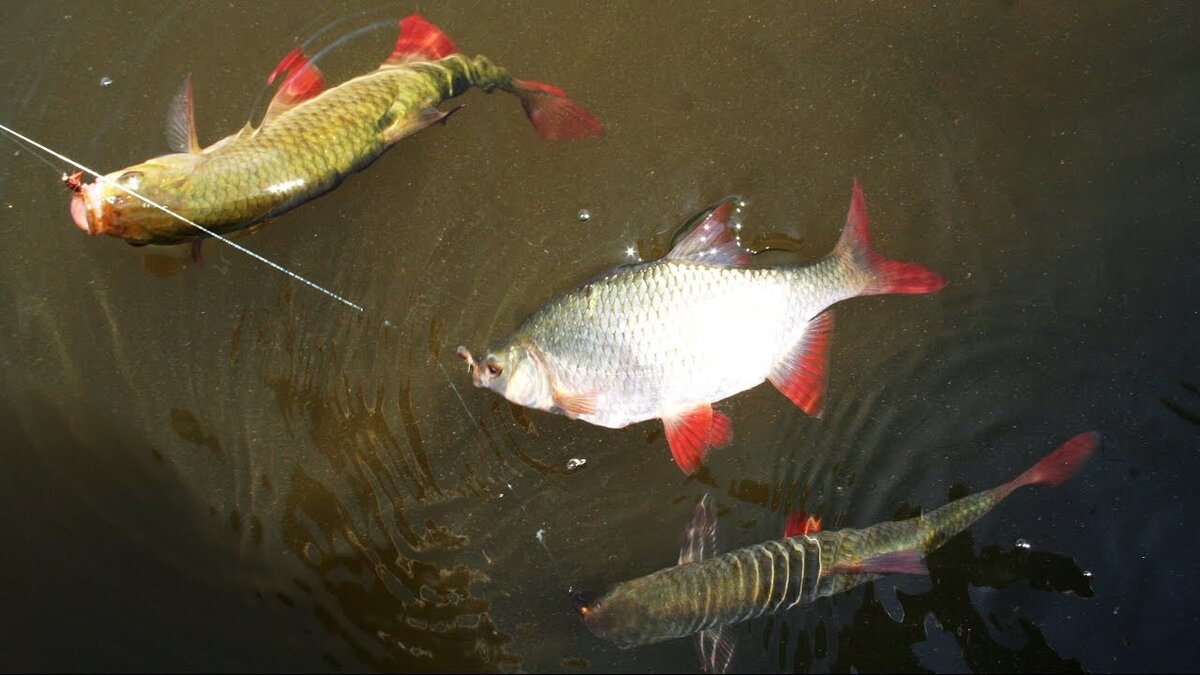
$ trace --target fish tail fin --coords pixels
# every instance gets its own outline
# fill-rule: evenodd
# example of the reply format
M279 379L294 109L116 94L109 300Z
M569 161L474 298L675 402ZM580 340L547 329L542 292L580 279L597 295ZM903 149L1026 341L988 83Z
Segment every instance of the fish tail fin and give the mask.
M1028 485L1058 485L1076 472L1099 444L1100 434L1093 431L1080 434L1067 441L1019 476L998 488L1002 497L1019 488Z
M888 259L878 254L872 249L868 231L865 202L860 182L855 177L852 198L846 223L834 254L842 257L852 268L866 273L869 279L866 288L860 293L865 295L882 294L922 294L937 291L946 285L941 276L919 264Z
M513 80L513 93L518 96L527 117L539 135L545 139L552 140L585 138L604 135L603 126L585 109L570 99L562 90L547 84L526 80Z

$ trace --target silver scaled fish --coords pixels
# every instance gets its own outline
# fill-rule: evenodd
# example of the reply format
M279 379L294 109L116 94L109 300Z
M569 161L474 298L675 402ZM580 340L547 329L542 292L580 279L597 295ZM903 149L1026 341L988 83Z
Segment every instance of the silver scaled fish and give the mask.
M746 547L714 557L716 517L708 494L699 503L685 533L678 565L613 586L603 596L587 590L573 593L575 607L591 633L627 648L695 634L705 670L723 673L732 658L733 646L724 626L785 610L844 591L888 573L928 574L922 558L973 523L1015 490L1028 485L1056 485L1071 476L1082 465L1100 441L1098 433L1088 431L1071 439L1016 478L995 488L961 498L928 513L902 521L880 523L866 528L807 533Z
M943 278L919 265L886 259L871 250L862 186L855 179L848 217L838 244L830 254L810 264L757 265L737 243L729 221L736 203L729 198L710 211L662 260L619 267L548 302L478 360L463 346L457 352L466 360L475 386L490 388L515 403L616 429L649 419L662 419L673 459L684 473L695 473L709 448L728 444L732 434L730 421L711 404L769 380L797 406L813 416L820 413L833 313L826 309L836 302L861 295L930 293L944 287Z

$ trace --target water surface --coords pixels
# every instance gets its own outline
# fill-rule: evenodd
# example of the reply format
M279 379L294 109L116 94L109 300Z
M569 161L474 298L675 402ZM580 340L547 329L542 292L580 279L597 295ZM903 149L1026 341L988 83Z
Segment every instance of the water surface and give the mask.
M537 139L511 96L470 92L450 123L409 138L331 194L281 217L240 242L368 308L358 315L216 242L205 243L204 264L181 270L112 239L89 239L71 225L58 172L6 140L0 143L0 526L5 542L1 664L8 669L580 670L646 672L697 668L689 640L623 652L591 636L569 611L567 586L601 586L671 565L694 500L709 490L720 505L723 548L779 537L788 511L803 507L835 529L905 516L1008 479L1076 432L1099 429L1105 444L1079 476L1058 488L1022 491L929 559L930 579L890 577L850 593L736 628L738 670L1188 670L1200 665L1195 648L1200 406L1197 246L1200 14L1193 5L987 3L905 8L886 4L462 2L422 7L464 50L565 89L607 125L604 140L554 144ZM558 290L628 259L626 250L664 251L677 224L726 194L745 196L747 234L802 242L771 260L816 258L835 244L855 175L863 181L876 248L941 272L950 284L934 296L856 298L839 306L825 416L809 419L767 385L726 401L736 437L692 480L675 469L657 423L613 431L510 405L472 387L453 349L498 338ZM323 44L414 7L359 4L2 3L0 7L0 120L104 172L165 152L161 120L180 81L193 74L200 140L211 143L262 111L263 80L286 50L316 33ZM331 84L373 67L390 51L390 29L346 42L321 65Z

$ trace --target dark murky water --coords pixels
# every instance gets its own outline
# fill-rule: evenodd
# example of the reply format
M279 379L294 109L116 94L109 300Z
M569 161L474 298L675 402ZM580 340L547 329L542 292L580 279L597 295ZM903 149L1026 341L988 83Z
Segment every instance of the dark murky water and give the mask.
M457 2L423 8L466 51L566 89L608 126L603 141L549 144L534 136L511 96L470 93L451 123L410 138L333 193L278 219L242 243L369 308L360 316L211 241L203 265L172 274L119 241L89 239L72 227L58 174L16 145L0 141L0 533L4 542L0 661L6 669L173 668L670 671L697 667L689 640L622 652L590 635L570 612L566 585L601 586L671 564L694 499L711 490L721 507L723 548L778 537L788 510L804 507L834 529L891 519L1006 480L1077 431L1100 429L1105 445L1079 476L1058 488L1023 491L931 557L929 579L891 577L851 593L737 628L737 670L1184 670L1197 668L1200 442L1198 199L1199 12L1194 5L988 3L910 8L873 4ZM820 256L835 243L855 175L862 177L879 250L938 269L950 285L935 296L859 298L839 306L825 417L809 420L767 385L726 402L737 436L693 481L678 473L656 423L613 431L514 407L470 385L453 348L497 338L553 292L623 260L627 247L664 248L674 227L704 205L731 192L747 196L749 236L788 235L804 245L778 259ZM161 119L180 80L193 73L201 138L208 143L240 127L263 92L263 78L290 46L346 16L323 40L414 9L407 5L327 4L0 3L1 120L104 172L165 151ZM373 67L389 49L391 29L346 44L323 65L331 83Z

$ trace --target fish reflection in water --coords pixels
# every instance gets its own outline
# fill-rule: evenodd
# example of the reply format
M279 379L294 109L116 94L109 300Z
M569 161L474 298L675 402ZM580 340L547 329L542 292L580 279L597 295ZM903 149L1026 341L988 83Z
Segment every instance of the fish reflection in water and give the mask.
M928 574L922 558L991 510L1010 493L1025 485L1057 485L1076 471L1093 451L1100 437L1092 432L1072 438L1018 477L995 488L959 499L924 515L897 522L885 522L865 528L803 534L740 549L715 557L709 557L715 547L716 519L711 500L707 495L700 501L685 534L678 566L615 585L603 595L583 590L574 595L576 606L590 632L626 648L696 634L705 670L724 672L732 660L733 644L726 631L728 625L777 612L844 591L888 573Z

